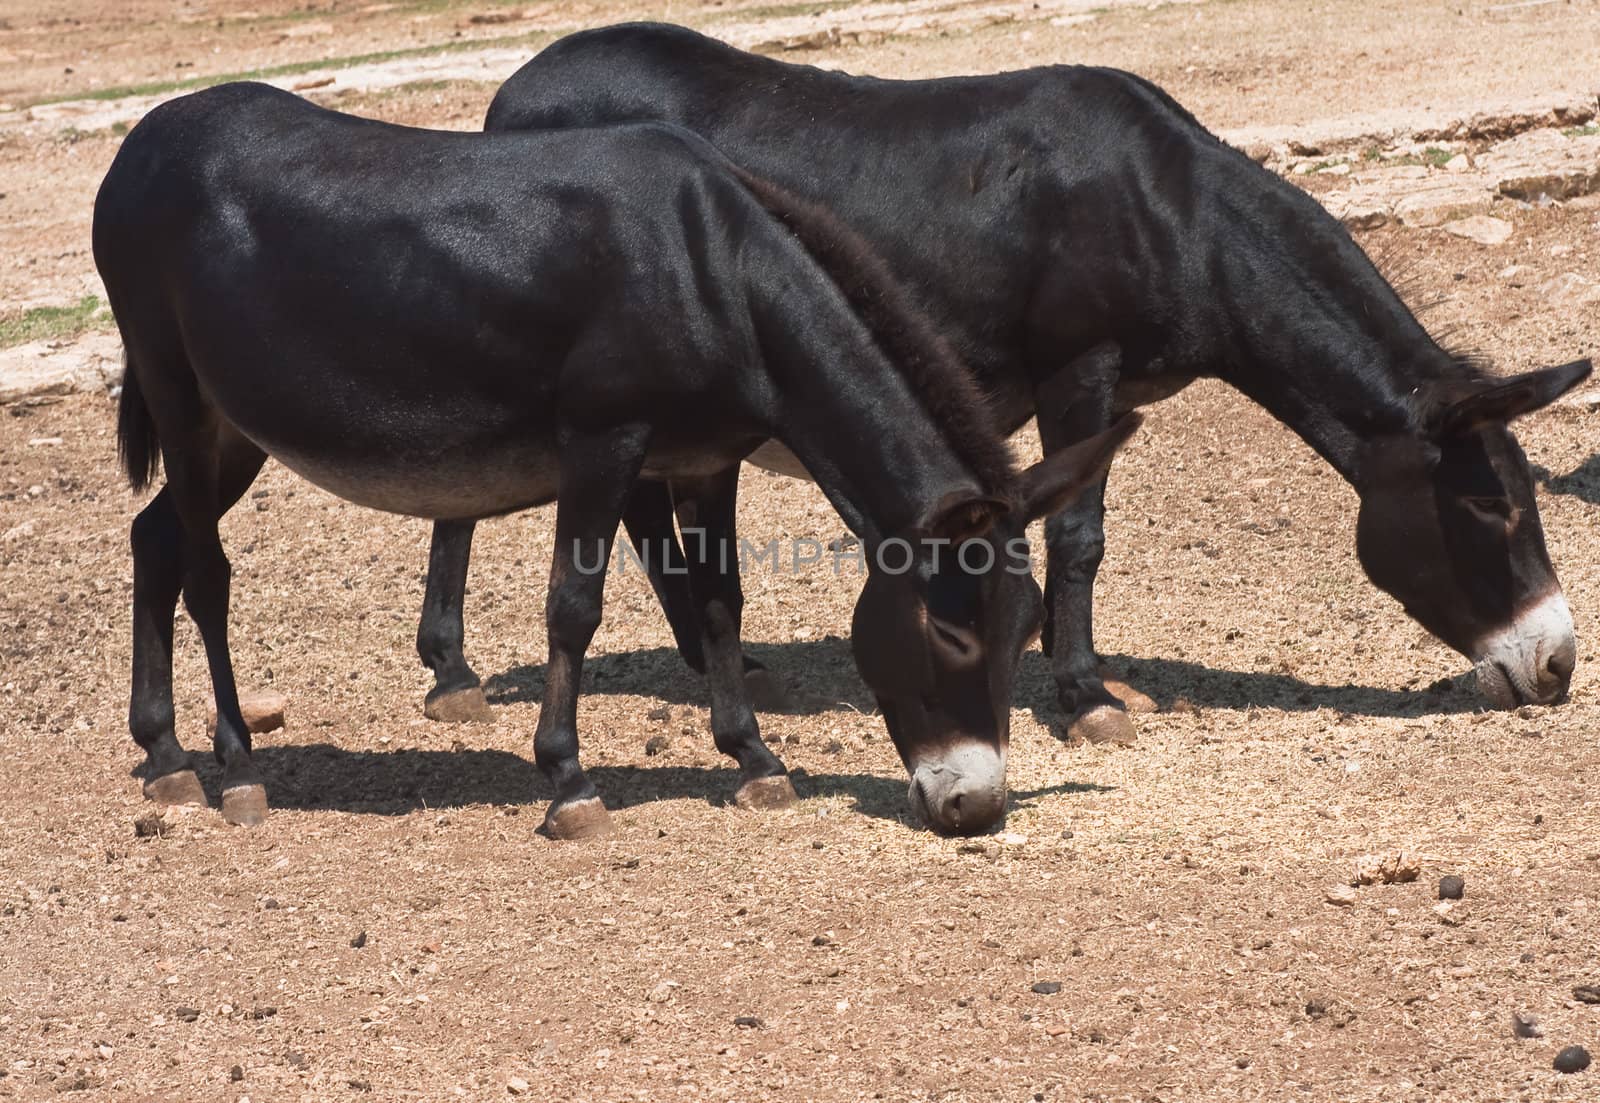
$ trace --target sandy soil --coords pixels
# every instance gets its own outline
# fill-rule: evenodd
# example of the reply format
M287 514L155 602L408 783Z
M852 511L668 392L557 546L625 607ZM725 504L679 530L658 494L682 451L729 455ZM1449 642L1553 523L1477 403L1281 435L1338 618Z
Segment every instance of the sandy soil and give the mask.
M533 834L546 796L528 748L544 671L541 610L552 516L517 517L482 527L469 592L469 652L500 708L495 725L446 729L420 720L428 678L411 651L427 543L426 526L350 508L272 465L223 528L234 566L233 641L241 682L290 696L289 728L260 740L276 812L258 831L227 830L214 812L166 813L159 834L144 836L126 712L131 497L115 472L111 402L85 394L0 411L0 744L10 783L0 787L0 1097L224 1100L509 1098L677 1099L1589 1100L1600 1069L1564 1078L1549 1067L1561 1045L1600 1049L1600 1008L1573 999L1573 986L1600 983L1600 705L1592 612L1600 603L1600 413L1565 404L1530 419L1518 432L1542 479L1545 529L1581 633L1572 700L1559 708L1480 713L1464 665L1364 582L1353 554L1353 494L1305 446L1225 387L1202 383L1157 408L1114 474L1097 627L1110 662L1162 704L1130 751L1063 745L1044 659L1028 655L1014 713L1009 835L972 842L936 839L906 822L903 772L853 670L844 639L856 587L823 571L747 579L748 645L814 704L804 715L763 717L805 797L798 811L760 818L731 806L735 775L710 746L703 687L682 669L642 577L613 577L580 711L585 757L621 828L603 843L553 844ZM1262 2L1112 12L1076 27L1025 23L813 52L807 58L898 75L988 69L1049 59L1115 61L1157 77L1219 127L1299 124L1374 111L1470 110L1493 99L1571 96L1596 72L1593 2L1528 7L1331 3L1295 20ZM255 5L261 20L169 22L177 4L11 3L0 9L0 50L55 52L6 69L4 96L84 94L84 72L47 72L75 50L106 59L102 83L150 80L189 56L183 36L220 47L214 72L440 40L431 26L485 35L504 26L469 22L497 5ZM1591 199L1543 208L1496 207L1515 233L1500 247L1395 224L1360 235L1436 327L1514 371L1595 352L1600 314L1562 289L1600 276L1600 207ZM0 123L0 312L93 289L87 211L116 135L23 134ZM740 519L748 536L834 538L843 528L813 487L749 472ZM341 106L411 123L475 126L489 89L456 82L335 98ZM1422 860L1418 883L1362 889L1350 908L1323 901L1360 856L1406 849ZM201 749L209 691L196 633L178 623L180 735ZM333 22L337 44L267 37L301 20ZM1441 918L1433 886L1447 872L1466 877L1465 901ZM559 9L599 21L641 10L619 4ZM1537 1014L1543 1038L1513 1038L1513 1011Z

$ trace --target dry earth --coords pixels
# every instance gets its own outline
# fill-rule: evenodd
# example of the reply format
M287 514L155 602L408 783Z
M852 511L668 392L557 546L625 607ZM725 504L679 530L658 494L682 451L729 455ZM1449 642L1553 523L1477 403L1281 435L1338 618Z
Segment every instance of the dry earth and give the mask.
M1352 552L1354 496L1308 449L1225 387L1203 383L1159 407L1114 474L1098 620L1101 649L1160 704L1131 751L1063 745L1043 658L1028 655L1014 716L1009 834L973 843L934 838L906 822L903 775L841 640L857 587L821 568L747 579L747 640L811 705L804 714L763 717L806 797L798 812L758 818L731 807L734 775L709 745L703 687L682 670L642 578L613 577L580 713L587 761L621 828L603 843L553 844L533 833L545 799L528 750L542 679L547 512L483 527L469 595L469 651L500 707L493 726L442 729L419 718L427 678L411 652L427 527L347 507L272 465L223 530L234 563L233 640L242 681L290 696L289 728L260 740L276 811L263 829L230 831L213 812L170 813L146 836L126 724L129 494L115 472L105 322L89 312L0 355L0 375L66 363L77 377L17 386L0 416L0 754L0 1098L221 1099L540 1099L1595 1099L1598 1069L1563 1078L1550 1065L1561 1045L1600 1049L1600 1011L1571 992L1600 980L1600 692L1593 639L1600 598L1600 404L1564 404L1527 421L1519 435L1540 474L1548 539L1585 642L1568 704L1482 713L1460 660L1364 582ZM1537 169L1583 161L1600 48L1597 4L1206 3L975 17L972 5L755 7L735 4L257 3L253 5L8 1L0 15L0 327L99 292L87 250L89 203L119 128L75 129L45 107L164 95L156 82L296 65L281 78L427 61L429 53L341 61L399 50L530 51L555 30L642 14L737 30L749 44L827 43L790 56L890 75L972 72L1064 59L1119 64L1148 74L1332 205L1367 203L1358 234L1436 328L1511 371L1593 354L1600 343L1600 206L1592 195L1505 192L1503 168L1535 144ZM493 85L459 77L309 90L340 107L418 124L476 126ZM834 538L842 528L813 488L750 472L740 518L748 536ZM201 748L209 693L195 632L179 622L179 732ZM1360 888L1347 908L1323 900L1363 856L1405 850L1421 861L1417 883ZM1447 186L1476 189L1430 225L1402 201ZM1504 241L1486 245L1445 228L1466 213L1505 223ZM1433 886L1446 872L1465 876L1465 900L1441 917ZM1536 1014L1544 1037L1514 1038L1512 1012Z

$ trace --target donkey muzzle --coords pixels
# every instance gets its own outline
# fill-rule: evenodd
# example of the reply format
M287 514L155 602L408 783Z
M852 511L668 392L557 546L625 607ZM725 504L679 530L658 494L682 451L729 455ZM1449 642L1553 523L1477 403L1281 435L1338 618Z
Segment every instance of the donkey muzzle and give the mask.
M1004 818L1007 798L1004 754L992 747L979 744L966 744L952 750L936 760L920 763L912 775L909 796L912 805L930 827L942 833L968 835L984 833L997 826Z
M1552 704L1566 695L1576 660L1576 643L1572 619L1563 595L1558 590L1523 611L1509 625L1483 640L1473 658L1479 689L1495 707L1511 708L1521 704Z

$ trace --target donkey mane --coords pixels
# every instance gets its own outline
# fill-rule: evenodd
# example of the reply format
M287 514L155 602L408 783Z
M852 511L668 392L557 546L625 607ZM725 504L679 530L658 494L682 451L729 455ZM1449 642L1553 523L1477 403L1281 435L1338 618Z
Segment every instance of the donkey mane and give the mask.
M831 278L864 321L884 353L943 432L944 437L989 493L1007 494L1017 478L1010 451L994 422L990 401L947 342L865 239L820 205L796 196L775 184L734 166L733 171L762 206L780 220Z

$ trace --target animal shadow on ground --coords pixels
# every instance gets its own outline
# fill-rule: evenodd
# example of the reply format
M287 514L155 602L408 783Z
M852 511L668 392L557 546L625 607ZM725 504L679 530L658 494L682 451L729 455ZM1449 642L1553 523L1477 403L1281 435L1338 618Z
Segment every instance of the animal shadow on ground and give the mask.
M254 757L265 778L272 807L279 810L324 811L401 816L417 811L487 804L514 808L546 801L553 795L530 761L515 753L494 749L353 751L323 743L306 745L258 745ZM731 761L727 767L685 766L593 766L587 770L609 808L616 810L671 799L701 799L718 806L730 805L740 777ZM801 797L846 797L853 811L877 819L910 822L905 777L837 772L813 774L799 768L791 775ZM1103 787L1069 782L1011 794L1016 807L1048 794L1104 791ZM221 771L209 755L196 754L195 767L208 794L221 791Z
M1536 464L1532 469L1535 477L1548 493L1573 496L1591 505L1600 505L1600 453L1596 453L1568 473L1559 476Z
M1294 712L1330 709L1354 715L1405 718L1476 711L1480 706L1469 673L1419 690L1311 683L1287 674L1215 668L1189 661L1106 655L1112 669L1167 710L1181 698L1197 708L1269 707ZM848 641L833 635L818 640L752 645L746 650L790 687L790 714L811 715L840 710L874 712L877 706L856 673ZM704 682L684 665L672 648L656 648L627 654L596 655L586 661L584 693L650 696L675 704L706 705ZM1035 648L1025 653L1017 674L1015 706L1029 710L1062 738L1065 719L1058 705L1048 659ZM545 665L528 663L487 679L485 689L492 704L537 703L543 691Z

